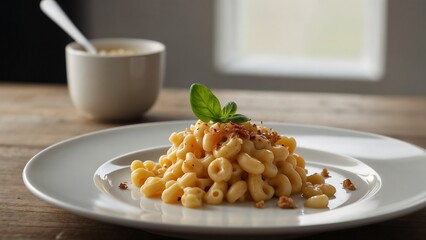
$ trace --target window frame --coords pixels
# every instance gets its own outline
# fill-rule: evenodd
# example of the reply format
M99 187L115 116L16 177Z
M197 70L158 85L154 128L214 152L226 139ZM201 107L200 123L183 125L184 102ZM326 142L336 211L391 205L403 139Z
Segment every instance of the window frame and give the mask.
M384 72L386 28L386 0L377 0L373 1L363 0L368 4L365 10L367 14L365 18L364 25L365 32L364 45L362 52L362 57L357 61L312 60L308 61L300 59L289 59L269 56L253 55L245 55L240 52L239 44L241 41L241 37L238 32L241 22L240 14L242 9L240 4L244 4L244 0L218 0L215 2L214 57L214 62L216 70L223 74L232 75L245 75L262 76L285 77L297 77L317 79L326 79L378 81L382 79Z

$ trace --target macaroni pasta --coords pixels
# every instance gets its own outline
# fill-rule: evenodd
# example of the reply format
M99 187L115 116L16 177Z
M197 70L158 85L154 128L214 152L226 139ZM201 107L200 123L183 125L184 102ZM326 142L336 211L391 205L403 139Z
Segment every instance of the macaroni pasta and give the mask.
M203 203L217 205L226 201L230 203L246 201L250 200L256 202L265 201L275 197L289 197L294 194L299 194L308 199L306 206L315 207L327 207L329 197L335 193L334 187L324 183L323 177L319 174L307 176L304 158L296 153L296 142L294 138L281 135L272 129L269 129L262 125L258 126L249 122L241 124L229 123L206 123L199 120L184 131L172 133L169 140L172 145L168 150L166 154L160 157L158 163L150 160L142 161L134 160L131 165L131 181L141 192L146 197L160 197L166 203L181 203L184 207L195 208L201 207Z

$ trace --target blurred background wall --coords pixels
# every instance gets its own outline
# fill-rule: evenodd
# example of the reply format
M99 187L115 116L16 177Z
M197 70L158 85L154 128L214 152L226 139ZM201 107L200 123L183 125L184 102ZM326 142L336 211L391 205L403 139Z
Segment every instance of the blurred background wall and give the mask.
M7 82L35 82L66 83L65 68L65 59L64 46L72 40L54 23L43 14L39 7L39 1L20 1L4 1L3 5L0 9L0 23L1 29L0 46L3 57L0 69L0 81ZM80 1L58 0L61 7L73 17L77 24L82 24L77 17L81 11Z
M395 94L426 95L426 10L426 0L387 0L385 73L379 81L368 81L323 79L296 77L233 75L222 73L215 68L213 63L214 49L215 0L209 0L128 0L124 1L112 0L60 0L60 4L82 31L88 38L113 37L129 37L153 39L163 42L167 47L167 68L165 86L187 88L192 82L200 82L215 88L229 88L298 91L363 93L370 94ZM38 1L7 1L5 7L0 10L2 28L7 30L2 35L2 50L6 60L1 69L0 81L15 82L24 82L29 81L66 83L64 49L66 44L71 41L68 36L39 10Z

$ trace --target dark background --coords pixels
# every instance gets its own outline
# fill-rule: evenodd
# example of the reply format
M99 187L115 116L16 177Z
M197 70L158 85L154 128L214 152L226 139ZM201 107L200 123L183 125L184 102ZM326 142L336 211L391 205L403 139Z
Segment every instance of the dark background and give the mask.
M215 21L216 13L215 8L217 0L182 0L178 1L162 0L57 0L79 29L89 38L114 37L127 37L151 39L163 42L167 47L165 87L188 88L192 82L202 83L212 88L247 89L278 91L326 92L392 95L426 95L426 26L426 0L386 0L386 16L386 37L384 62L385 70L383 77L377 81L367 81L356 79L336 79L318 76L313 77L275 76L243 74L232 74L218 70L213 61L215 54ZM65 58L65 46L72 41L65 32L40 11L39 4L40 0L17 0L15 1L4 1L0 11L1 40L0 44L3 56L0 70L0 82L29 82L66 83Z
M40 10L39 1L27 1L20 0L16 1L3 1L0 9L1 39L1 51L4 58L1 63L0 82L31 82L66 83L65 64L65 47L69 42L73 41L67 34ZM81 1L71 1L57 0L58 3L69 16L74 23L78 26L78 12L76 11L80 5Z

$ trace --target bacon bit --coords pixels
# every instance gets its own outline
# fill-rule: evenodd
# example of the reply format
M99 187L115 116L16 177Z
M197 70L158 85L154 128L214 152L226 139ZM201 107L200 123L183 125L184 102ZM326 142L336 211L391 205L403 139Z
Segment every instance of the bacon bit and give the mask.
M128 189L128 186L126 182L122 183L119 184L119 189L126 190L124 189Z
M282 196L278 199L277 204L277 206L283 209L291 209L298 208L291 197Z
M254 206L257 208L262 209L264 208L264 204L265 204L264 200L260 200L262 201L256 202Z
M323 168L321 174L323 177L330 177L329 173L327 168Z
M354 184L352 183L350 179L345 179L343 182L343 188L347 189L348 190L352 191L356 190L356 188Z
M233 133L234 133L238 136L245 139L249 138L250 134L250 130L244 125L233 123L226 123L224 130L224 131L232 134Z
M217 126L212 126L208 131L213 134L218 134L223 137L219 140L218 145L226 141L226 137L234 137L236 136L243 139L248 139L252 140L258 138L262 138L270 141L273 146L281 137L274 129L270 128L266 128L262 125L258 126L255 124L239 124L230 122L228 123L216 123Z

